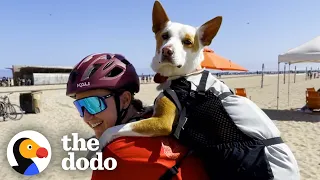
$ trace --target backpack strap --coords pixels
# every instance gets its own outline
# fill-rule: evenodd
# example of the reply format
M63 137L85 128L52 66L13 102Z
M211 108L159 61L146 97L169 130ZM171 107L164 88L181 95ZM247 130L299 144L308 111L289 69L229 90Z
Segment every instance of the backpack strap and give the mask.
M208 78L210 72L205 70L202 75L198 86L196 90L198 94L204 96L206 91L206 86ZM230 92L224 92L220 94L219 93L214 87L210 87L209 90L210 90L221 100L231 95L233 95L233 93L230 89Z
M193 151L191 150L189 150L181 159L177 161L175 165L166 171L159 179L160 180L170 180L179 172L178 170L183 160L187 157L192 154Z
M175 91L170 88L168 88L164 90L163 93L163 94L167 97L175 104L179 111L181 111L182 107L178 97Z
M198 94L202 95L205 95L206 89L207 80L209 75L209 71L205 71L207 70L203 71L199 84L196 90L198 93Z
M185 129L184 128L184 126L188 119L186 116L186 109L184 106L182 110L181 110L177 126L175 129L175 130L174 134L173 134L175 138L179 139L181 130Z
M186 108L182 106L175 91L170 88L168 88L163 91L163 94L167 97L175 104L178 109L179 113L179 117L178 121L176 125L177 125L173 134L175 137L175 138L179 139L181 129L183 129L183 127L187 120L186 115Z
M221 100L222 100L227 97L231 95L233 95L233 93L231 92L224 92L220 94L219 93L214 87L210 87L209 90L213 92L213 94L214 94Z

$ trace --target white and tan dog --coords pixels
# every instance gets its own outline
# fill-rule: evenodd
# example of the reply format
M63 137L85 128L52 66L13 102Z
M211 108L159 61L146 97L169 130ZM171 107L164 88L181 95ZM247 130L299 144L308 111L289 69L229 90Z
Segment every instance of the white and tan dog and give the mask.
M222 16L215 17L197 28L192 26L170 21L160 2L155 1L153 9L152 18L153 24L152 29L155 34L156 42L156 51L151 65L153 70L160 75L173 79L193 73L201 69L200 65L203 59L203 51L204 47L210 45L213 39L216 35L221 25L222 20ZM158 97L155 103L153 116L150 118L110 128L103 134L100 142L102 146L114 139L121 136L162 136L171 134L173 122L177 120L178 112L174 103L169 100L165 95L161 97Z
M225 155L231 157L224 157L224 161L220 165L221 160L216 161L221 169L209 169L209 175L211 172L215 179L219 170L223 180L227 173L238 178L241 174L246 177L239 179L252 179L253 175L257 179L271 179L270 168L275 180L286 179L299 180L299 169L294 156L289 147L278 138L281 136L280 132L272 121L258 106L248 99L244 97L234 95L230 95L224 99L224 108L227 113L231 114L233 123L248 137L255 140L260 140L264 142L277 138L279 142L274 142L264 147L260 145L252 146L242 151L237 147L222 149L217 155ZM170 81L182 77L189 82L194 89L194 78L204 75L203 71L200 66L203 59L203 51L204 47L210 45L219 30L223 18L219 16L208 21L198 28L170 21L165 11L160 3L157 0L154 4L152 16L153 24L152 30L155 34L156 42L156 51L151 65L153 70L160 76L168 77L167 81L162 86L166 91L166 85L170 85ZM121 136L165 136L171 134L175 122L179 121L178 125L181 125L180 121L184 111L180 112L182 104L177 103L177 107L162 91L155 101L153 117L113 127L108 129L104 132L99 140L100 144L100 150L107 144L114 139ZM211 75L212 82L207 81L206 86L212 87L219 93L230 92L229 88ZM248 156L244 153L225 153L230 151L239 152L247 151L247 149L253 149L253 153ZM215 155L205 153L205 160L211 160L215 159ZM236 163L242 164L238 168L232 164L235 159L244 159ZM266 151L264 154L254 152L260 148ZM249 160L243 157L249 157L250 162L245 162ZM198 121L193 118L194 121L188 120L196 123ZM87 154L92 157L95 153ZM186 141L192 141L187 137ZM257 165L251 165L254 161ZM257 159L251 161L250 158ZM174 102L177 102L172 96ZM268 168L268 162L271 166ZM241 157L233 157L238 155Z

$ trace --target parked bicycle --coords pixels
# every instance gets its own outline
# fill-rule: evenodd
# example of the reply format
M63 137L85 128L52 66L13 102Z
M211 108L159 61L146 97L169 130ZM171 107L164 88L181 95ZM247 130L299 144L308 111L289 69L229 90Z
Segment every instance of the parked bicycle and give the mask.
M7 118L8 118L12 120L20 120L22 117L24 113L20 106L11 103L9 97L7 96L13 93L13 92L10 93L2 97L0 95L0 117L3 117L4 122Z

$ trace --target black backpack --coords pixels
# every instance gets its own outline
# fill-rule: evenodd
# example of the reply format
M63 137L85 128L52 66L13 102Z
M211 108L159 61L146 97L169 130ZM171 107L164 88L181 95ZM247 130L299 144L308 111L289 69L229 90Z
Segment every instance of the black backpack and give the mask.
M163 91L164 95L171 99L179 110L179 120L173 126L172 135L184 145L190 148L190 152L186 156L192 153L201 158L208 174L212 179L221 180L223 179L244 178L248 180L253 179L259 179L268 180L273 178L272 172L264 153L264 146L279 143L283 141L278 138L266 141L257 140L250 137L243 133L236 125L222 104L223 99L233 94L231 90L229 92L219 93L212 87L206 90L207 79L209 75L210 71L203 71L200 82L196 90L191 90L191 82L183 77L173 80L169 88ZM170 179L176 174L183 158L179 162L165 173L160 179ZM246 156L251 153L253 156ZM249 171L246 167L251 168Z

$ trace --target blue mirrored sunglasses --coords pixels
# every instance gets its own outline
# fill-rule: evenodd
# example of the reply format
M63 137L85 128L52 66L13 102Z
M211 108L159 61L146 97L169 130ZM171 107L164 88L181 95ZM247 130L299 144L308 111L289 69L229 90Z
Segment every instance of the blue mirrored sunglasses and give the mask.
M99 113L103 111L108 107L105 101L105 99L106 99L112 96L114 94L109 94L105 96L91 96L76 100L73 102L77 109L80 114L80 117L84 117L84 109L86 109L86 111L92 115L98 114Z

